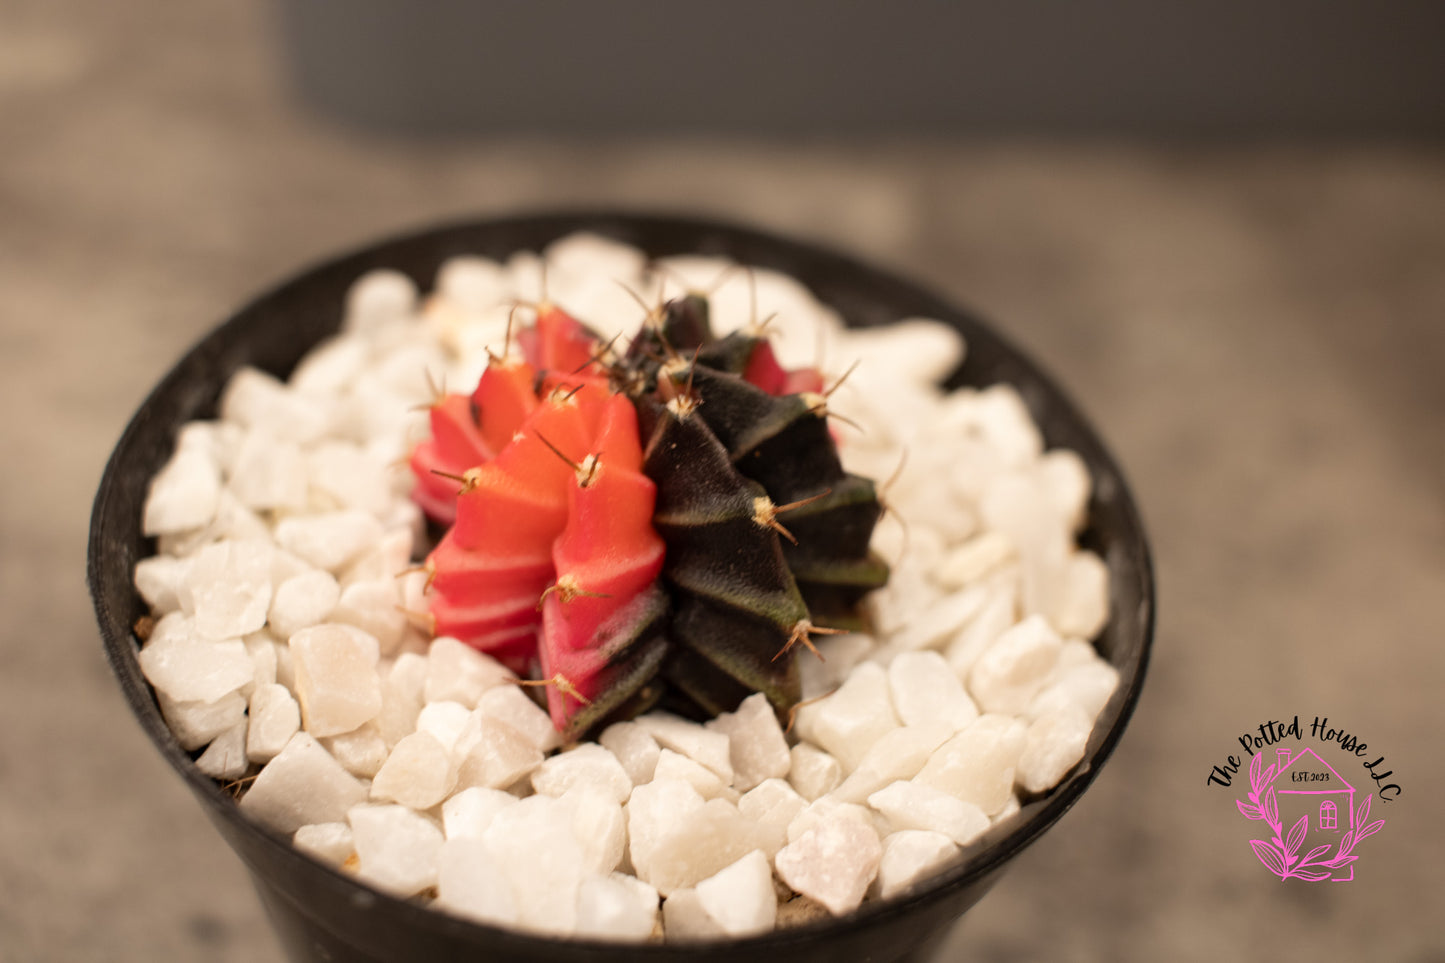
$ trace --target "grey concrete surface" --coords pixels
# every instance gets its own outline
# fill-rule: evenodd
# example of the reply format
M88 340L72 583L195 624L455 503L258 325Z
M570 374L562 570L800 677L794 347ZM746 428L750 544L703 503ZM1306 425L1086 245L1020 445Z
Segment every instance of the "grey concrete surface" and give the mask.
M1156 662L1131 729L1097 784L958 927L946 960L1443 960L1440 799L1439 694L1445 671L1445 381L1445 152L1404 146L1211 148L951 142L515 141L415 144L375 141L320 125L292 108L277 78L264 6L241 3L0 3L0 538L0 961L280 960L244 873L130 718L104 665L82 580L88 507L104 461L132 409L181 351L250 293L314 257L435 218L582 202L712 213L837 245L920 278L982 310L1061 378L1111 441L1138 491L1154 538L1162 593ZM1204 782L1246 728L1292 714L1328 716L1386 755L1403 795L1374 809L1388 818L1346 886L1277 882L1254 861L1229 793Z

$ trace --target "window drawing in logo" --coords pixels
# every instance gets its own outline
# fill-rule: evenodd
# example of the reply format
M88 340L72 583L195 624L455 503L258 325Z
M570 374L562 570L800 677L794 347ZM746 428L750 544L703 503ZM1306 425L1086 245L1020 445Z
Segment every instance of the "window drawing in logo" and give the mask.
M1351 881L1354 877L1355 849L1362 840L1378 832L1385 820L1368 821L1372 794L1366 793L1357 805L1355 788L1309 747L1297 753L1281 748L1275 750L1275 761L1266 766L1264 753L1256 754L1251 761L1249 801L1235 800L1239 811L1250 820L1266 821L1273 837L1249 841L1258 860L1280 879L1299 879L1311 882L1330 881Z

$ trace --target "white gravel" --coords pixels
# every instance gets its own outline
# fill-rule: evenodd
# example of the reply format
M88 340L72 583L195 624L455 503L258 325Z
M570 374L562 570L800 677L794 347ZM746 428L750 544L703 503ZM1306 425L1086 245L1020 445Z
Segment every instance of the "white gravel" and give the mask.
M626 941L730 938L895 896L954 866L980 832L1018 811L1021 797L1048 792L1080 761L1095 719L1117 686L1117 674L1089 645L1108 618L1108 568L1074 541L1085 521L1091 481L1077 454L1045 450L1020 396L1007 385L942 394L934 384L963 358L964 346L950 327L914 318L887 329L853 333L793 279L763 269L747 274L736 270L712 294L718 334L768 316L781 362L837 372L862 359L827 404L857 426L839 425L845 466L880 481L888 510L873 543L894 566L890 583L866 602L877 634L820 638L825 663L803 654L805 699L786 734L760 696L705 726L657 713L607 729L598 742L559 751L557 733L507 669L453 639L429 640L418 626L422 575L403 575L424 531L402 459L425 431L428 377L459 391L476 383L490 350L502 351L510 300L540 296L541 259L520 253L503 264L467 257L445 264L430 296L395 271L372 272L353 286L342 331L310 352L288 384L250 368L237 373L222 395L220 421L189 424L151 487L142 523L161 551L136 567L135 584L157 618L139 660L179 741L215 779L252 777L240 808L319 858L398 896L432 898L447 912L532 931ZM652 274L640 252L590 235L572 235L546 250L548 296L608 337L634 331L642 313L618 280L648 300L716 284L728 265L713 258L677 257Z

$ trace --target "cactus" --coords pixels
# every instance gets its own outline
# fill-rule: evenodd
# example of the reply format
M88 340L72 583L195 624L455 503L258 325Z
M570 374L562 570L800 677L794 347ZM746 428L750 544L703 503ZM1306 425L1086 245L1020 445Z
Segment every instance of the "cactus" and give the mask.
M859 626L858 601L886 581L888 569L867 547L881 510L871 481L843 471L830 428L822 378L814 369L785 370L759 326L714 339L706 296L691 294L657 307L620 357L566 312L548 303L536 306L536 321L516 336L525 360L493 358L471 398L447 394L431 408L432 435L412 453L416 499L431 518L450 526L427 559L431 612L436 633L453 635L521 670L536 669L556 728L573 739L609 720L643 711L660 699L699 716L729 711L751 692L763 692L781 715L800 699L796 651L812 647L811 634Z

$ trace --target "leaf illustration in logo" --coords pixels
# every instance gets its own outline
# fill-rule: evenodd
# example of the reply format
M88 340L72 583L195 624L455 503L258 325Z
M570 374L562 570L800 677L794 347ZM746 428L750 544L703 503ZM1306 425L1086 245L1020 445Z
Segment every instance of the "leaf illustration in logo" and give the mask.
M1348 830L1342 836L1339 845L1339 849L1337 853L1337 858L1347 855L1353 848L1355 841L1355 830Z
M1257 858L1272 872L1281 879L1285 877L1287 870L1282 858L1271 842L1255 839L1250 840L1250 844Z
M1264 756L1260 755L1256 755L1251 762L1249 772L1251 788L1256 794L1264 781L1262 777Z
M1304 869L1299 869L1292 874L1296 877L1308 881L1322 881L1330 878L1331 873L1322 870Z
M1264 811L1267 819L1271 826L1278 827L1280 824L1279 812L1276 794L1274 787L1270 785L1265 794L1263 800Z
M1261 820L1265 818L1264 815L1257 806L1248 804L1240 800L1236 800L1236 804L1241 814L1251 820Z
M1307 864L1322 855L1329 850L1330 844L1322 844L1308 852L1301 862L1301 864Z
M1375 822L1370 824L1359 831L1355 841L1357 842L1377 833L1383 825L1385 820L1381 819Z
M1355 817L1355 827L1364 826L1369 815L1372 796L1366 795L1356 810Z
M1298 851L1307 831L1308 815L1302 815L1291 828L1285 842L1287 855L1291 860Z

